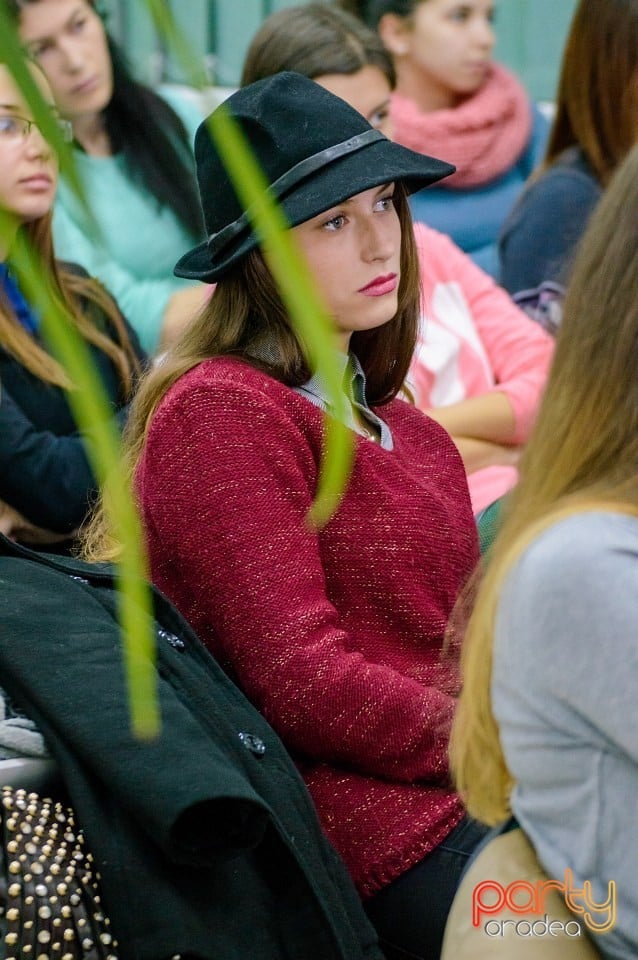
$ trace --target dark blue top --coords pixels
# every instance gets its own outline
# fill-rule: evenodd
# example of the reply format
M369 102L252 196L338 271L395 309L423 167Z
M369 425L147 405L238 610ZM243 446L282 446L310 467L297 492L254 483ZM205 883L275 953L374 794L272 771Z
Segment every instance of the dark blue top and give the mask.
M579 148L570 148L545 172L525 189L506 221L499 242L500 268L500 282L511 294L537 287L544 281L553 281L564 285L579 241L603 190Z
M64 390L41 380L30 372L9 352L0 347L0 497L34 524L59 533L72 532L84 520L96 490L96 482L87 458L84 437L78 431ZM119 425L125 416L126 407L117 372L110 359L100 349L88 344L111 405L112 414ZM91 319L108 335L115 337L106 318L96 306L85 304L85 309L90 310ZM144 356L131 329L128 333L139 356ZM34 340L44 346L36 330ZM73 267L74 273L85 273L78 268Z
M35 334L39 326L39 318L37 312L28 304L21 291L18 284L9 267L6 263L0 263L0 285L19 322L29 333Z

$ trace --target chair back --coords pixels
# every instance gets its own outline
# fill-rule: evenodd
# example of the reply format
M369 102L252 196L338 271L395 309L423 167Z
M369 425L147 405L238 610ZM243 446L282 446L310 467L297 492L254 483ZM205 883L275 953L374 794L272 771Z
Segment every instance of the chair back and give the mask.
M500 888L504 891L513 884L521 883L513 897L514 904L523 904L530 885L534 887L549 880L538 861L534 850L522 829L518 828L500 834L488 841L464 874L451 908L446 927L441 960L555 960L600 960L600 954L568 908L561 893L555 889L543 889L544 899L541 912L518 913L504 906L492 915L478 910L481 901L488 906L499 902ZM493 888L487 886L489 880L494 884Z

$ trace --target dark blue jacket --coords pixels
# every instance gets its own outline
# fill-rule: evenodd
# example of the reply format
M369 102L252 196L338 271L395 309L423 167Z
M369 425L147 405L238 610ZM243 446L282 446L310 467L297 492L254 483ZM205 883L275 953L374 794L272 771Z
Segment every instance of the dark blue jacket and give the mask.
M576 147L566 151L552 166L526 188L504 224L499 243L500 269L500 283L512 294L535 288L546 280L565 285L578 242L583 234L590 216L602 192L602 188L582 153Z
M29 372L12 354L0 346L0 497L35 525L63 534L72 531L82 523L95 493L96 482L87 458L84 438L77 428L64 390L43 381ZM119 426L125 415L125 405L116 371L110 359L100 349L88 345L111 406L112 414ZM105 332L109 332L107 320L93 303L90 308L92 318ZM144 358L134 332L128 327L129 335L139 357ZM73 266L74 272L84 274L83 269ZM34 338L42 343L37 333Z

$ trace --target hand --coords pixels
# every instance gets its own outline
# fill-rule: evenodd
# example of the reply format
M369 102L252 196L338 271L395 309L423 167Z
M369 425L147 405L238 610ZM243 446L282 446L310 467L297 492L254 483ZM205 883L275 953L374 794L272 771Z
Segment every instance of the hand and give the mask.
M169 300L164 313L159 348L160 352L166 349L179 337L208 301L214 288L208 284L198 284L175 293Z
M0 500L0 532L12 540L22 542L29 545L38 545L43 546L57 544L70 539L75 535L75 531L67 534L56 533L34 525L21 514L4 501Z

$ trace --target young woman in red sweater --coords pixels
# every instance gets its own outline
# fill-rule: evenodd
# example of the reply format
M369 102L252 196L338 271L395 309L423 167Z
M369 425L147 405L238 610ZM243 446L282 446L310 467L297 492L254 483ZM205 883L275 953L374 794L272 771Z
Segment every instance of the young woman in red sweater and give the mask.
M275 728L299 764L327 832L349 868L389 957L436 958L446 916L460 872L482 831L467 820L448 779L448 733L455 702L456 675L441 651L449 614L477 559L477 539L462 461L445 430L398 396L410 363L417 331L419 296L418 267L406 195L452 172L449 165L393 144L346 103L299 74L284 73L243 88L224 103L248 139L285 214L335 326L344 373L348 426L356 433L354 466L344 497L329 523L317 530L306 521L317 487L329 400L320 379L312 371L219 156L204 124L196 137L198 175L209 240L182 257L177 274L217 283L215 295L197 322L146 379L133 406L129 443L134 482L146 529L154 582L179 606L217 658ZM93 557L114 556L98 525L93 534Z

